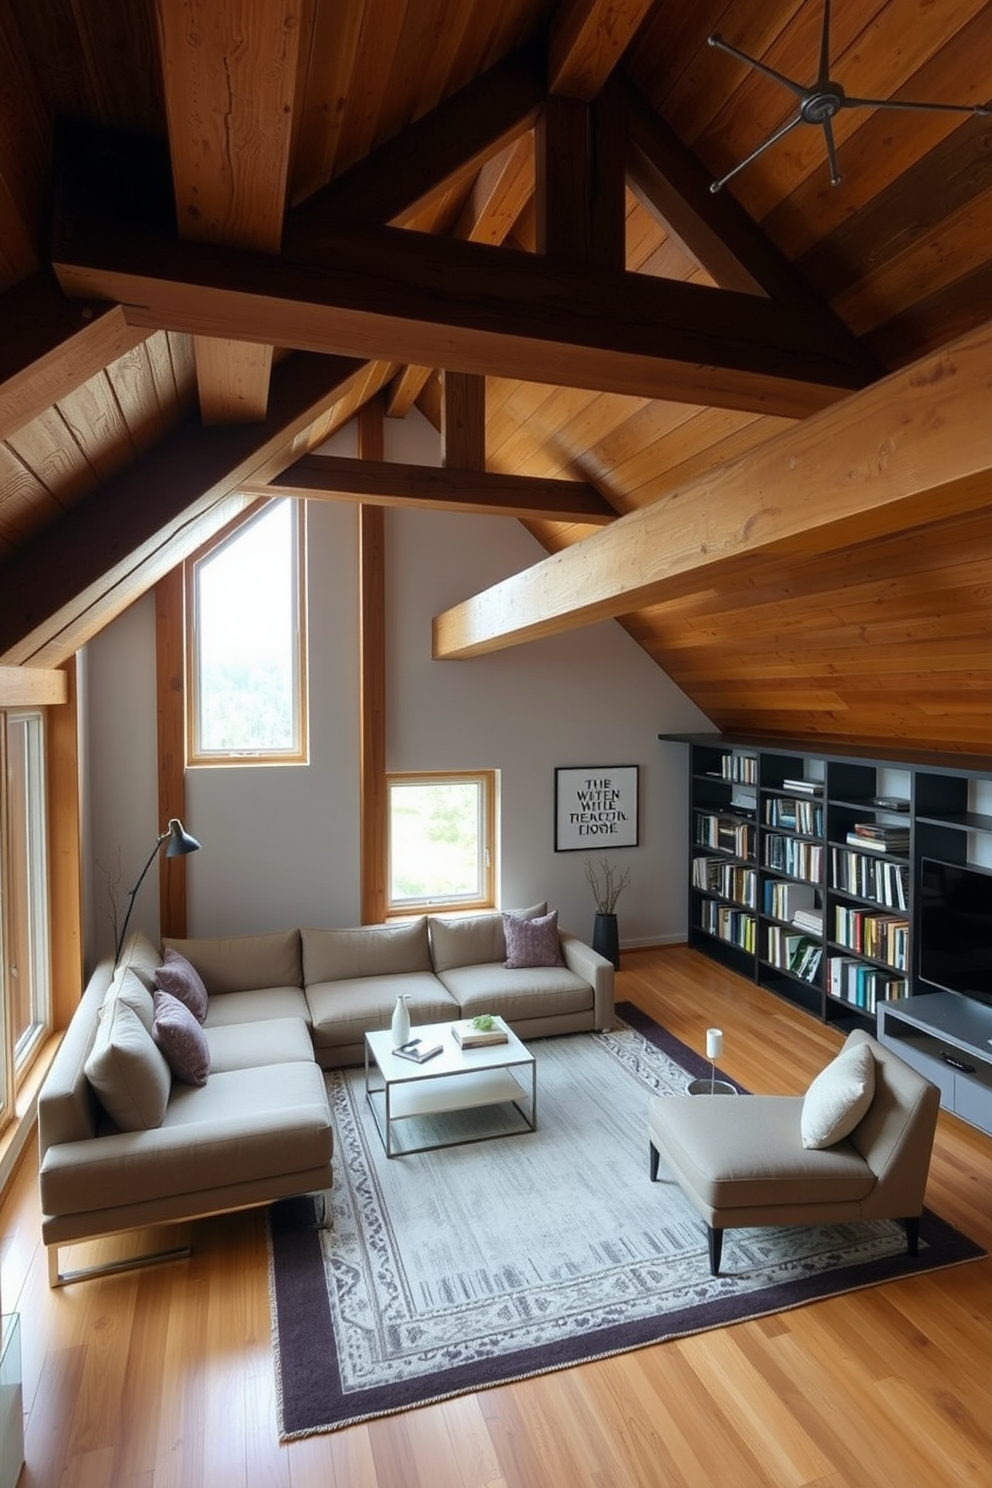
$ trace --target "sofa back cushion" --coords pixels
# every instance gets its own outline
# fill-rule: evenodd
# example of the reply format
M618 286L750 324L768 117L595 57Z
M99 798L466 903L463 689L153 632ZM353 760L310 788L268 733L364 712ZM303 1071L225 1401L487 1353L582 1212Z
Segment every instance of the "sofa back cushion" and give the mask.
M507 955L503 915L497 912L475 916L453 917L432 916L430 922L430 935L434 969L439 973L462 966L502 963ZM545 914L547 906L543 903L513 912L519 918L532 919Z
M258 935L205 938L163 938L163 951L172 948L193 966L202 980L209 996L232 992L303 985L299 930L295 929Z
M371 976L391 975L432 970L426 916L410 922L333 930L305 928L301 931L304 981L306 985Z
M122 1131L135 1131L159 1127L164 1117L171 1087L171 1072L162 1053L136 1011L122 996L114 996L104 1003L100 1010L98 1028L84 1069L87 1077L105 1111Z
M133 972L150 993L154 990L155 980L155 971L162 959L161 951L142 930L135 930L128 938L122 950L116 969L118 974L127 968Z

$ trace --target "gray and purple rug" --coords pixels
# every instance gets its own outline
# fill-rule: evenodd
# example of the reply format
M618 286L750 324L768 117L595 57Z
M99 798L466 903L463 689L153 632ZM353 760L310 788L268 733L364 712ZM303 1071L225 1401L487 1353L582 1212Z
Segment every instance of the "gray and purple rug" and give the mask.
M415 1136L459 1135L465 1144L387 1161L367 1107L361 1070L328 1074L336 1134L331 1228L318 1230L309 1198L273 1206L270 1219L270 1280L281 1439L329 1431L371 1418L808 1303L814 1300L976 1258L985 1252L930 1212L923 1216L919 1257L907 1257L903 1230L895 1222L726 1232L721 1276L709 1276L705 1228L674 1182L649 1183L646 1120L647 1096L684 1091L687 1078L709 1075L708 1063L629 1004L620 1005L614 1031L536 1041L539 1129L490 1141L470 1141L500 1131L500 1108L432 1117Z

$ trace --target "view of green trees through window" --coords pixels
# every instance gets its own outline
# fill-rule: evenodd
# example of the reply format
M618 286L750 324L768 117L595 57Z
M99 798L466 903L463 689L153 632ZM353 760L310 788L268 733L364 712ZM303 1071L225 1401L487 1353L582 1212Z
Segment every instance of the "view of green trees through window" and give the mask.
M194 572L194 678L195 706L192 757L240 754L286 757L300 752L299 691L299 618L295 503L278 500L195 563Z
M488 863L488 846L486 840L487 796L485 777L451 777L442 779L392 780L389 787L390 863L390 904L394 907L412 903L478 901L484 896Z

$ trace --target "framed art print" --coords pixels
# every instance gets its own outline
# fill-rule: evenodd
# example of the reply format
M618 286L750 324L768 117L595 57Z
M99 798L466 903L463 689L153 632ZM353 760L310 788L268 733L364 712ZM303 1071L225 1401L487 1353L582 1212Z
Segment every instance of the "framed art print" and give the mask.
M615 766L560 767L555 769L555 851L567 851L638 846L638 765Z

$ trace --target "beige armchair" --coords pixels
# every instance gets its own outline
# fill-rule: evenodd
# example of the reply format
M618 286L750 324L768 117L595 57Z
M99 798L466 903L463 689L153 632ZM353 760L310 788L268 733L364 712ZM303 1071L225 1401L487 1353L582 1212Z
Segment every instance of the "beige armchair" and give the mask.
M906 1228L909 1254L915 1255L939 1103L938 1089L864 1031L851 1032L841 1052L866 1041L874 1060L874 1089L868 1108L848 1135L822 1149L802 1145L803 1096L745 1096L738 1098L699 1096L651 1097L649 1108L650 1178L656 1182L661 1161L708 1225L710 1273L719 1274L724 1229L898 1219Z

